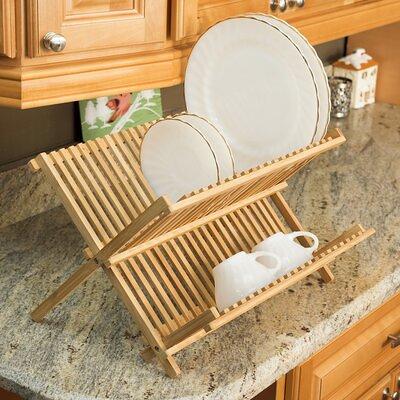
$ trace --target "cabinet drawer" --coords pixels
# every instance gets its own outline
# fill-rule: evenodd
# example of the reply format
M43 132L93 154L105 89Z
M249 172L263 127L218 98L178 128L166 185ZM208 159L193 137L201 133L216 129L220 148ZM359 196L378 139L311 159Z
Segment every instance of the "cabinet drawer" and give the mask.
M400 306L398 306L380 319L376 321L359 335L344 346L315 369L315 378L320 381L321 393L320 391L320 398L325 399L344 384L351 376L366 366L378 363L378 358L384 362L392 358L399 358L400 354L400 347L392 349L388 340L388 335L400 333Z
M376 384L366 392L365 392L359 400L382 400L385 389L391 388L392 384L391 386L392 379L391 375L387 375L383 378Z
M381 380L400 363L400 346L392 348L387 336L400 334L400 294L398 294L345 332L317 353L309 360L300 366L292 373L293 384L297 387L290 399L303 400L356 400Z

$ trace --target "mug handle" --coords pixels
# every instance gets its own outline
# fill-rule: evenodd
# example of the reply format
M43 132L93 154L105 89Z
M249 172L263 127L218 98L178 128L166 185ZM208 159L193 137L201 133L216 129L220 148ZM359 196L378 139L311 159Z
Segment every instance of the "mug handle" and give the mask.
M264 251L257 251L255 252L249 253L249 257L250 255L253 259L253 260L258 262L257 259L258 258L263 256L267 256L272 257L275 261L276 265L273 267L274 269L282 267L281 266L281 261L279 257L275 254L270 252ZM261 262L259 263L263 265L265 265L261 263Z
M310 232L302 231L298 231L290 233L287 236L291 239L293 240L298 237L304 236L305 237L309 237L313 240L313 244L309 249L313 252L318 248L319 242L317 236Z

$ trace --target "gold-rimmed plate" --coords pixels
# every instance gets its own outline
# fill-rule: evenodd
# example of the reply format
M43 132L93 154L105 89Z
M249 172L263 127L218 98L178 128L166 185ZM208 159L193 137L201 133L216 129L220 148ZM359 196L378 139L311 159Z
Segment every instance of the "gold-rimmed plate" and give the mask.
M185 79L185 96L188 112L203 116L214 123L224 136L232 149L237 171L245 170L288 153L312 142L318 123L318 98L312 74L307 64L301 54L288 37L275 27L255 18L244 16L240 16L222 21L212 27L202 35L194 47L189 58Z
M215 183L219 180L218 167L215 154L206 138L190 124L176 119L166 118L158 121L151 125L144 137L140 149L140 164L144 175L157 196L166 196L173 201L177 201L184 195L195 190Z
M319 110L319 115L316 132L312 142L316 142L322 139L327 131L330 119L331 102L330 101L330 91L327 76L323 64L312 45L308 41L297 29L283 20L276 18L275 16L259 13L253 14L247 14L247 15L261 20L278 28L282 32L288 36L301 53L306 61L313 75L317 90Z
M195 128L200 131L210 144L216 156L217 162L219 169L219 178L222 180L233 175L235 171L233 155L229 145L224 137L214 125L205 118L196 114L182 113L174 116L173 118L184 121L190 124Z

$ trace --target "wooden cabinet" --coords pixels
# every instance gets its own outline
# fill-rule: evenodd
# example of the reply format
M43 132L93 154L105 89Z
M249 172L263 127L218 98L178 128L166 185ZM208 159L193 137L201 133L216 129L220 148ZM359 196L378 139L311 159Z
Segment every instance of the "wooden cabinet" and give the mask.
M400 372L400 346L392 347L388 335L400 335L400 293L336 339L306 362L290 373L287 378L286 400L333 400L382 399L383 392L386 388L389 394L397 391L397 382Z
M67 44L62 54L83 51L91 51L108 48L117 48L125 46L132 46L165 41L167 33L167 0L153 0L149 1L141 0L39 0L28 2L28 24L29 28L28 49L29 56L59 55L43 47L42 40L46 33L53 32L63 35Z
M249 12L270 12L269 0L0 0L0 106L28 108L150 88L171 86L182 82L188 55L198 36L213 24L225 18ZM298 28L314 44L330 40L400 20L400 0L305 0L304 8L290 7L284 12L273 12L279 17L285 19ZM58 46L45 46L43 39L49 33L58 34L57 39L65 42L65 47L58 52L53 50Z
M5 56L11 58L15 57L16 53L16 49L15 14L15 5L14 0L0 0L0 54Z
M383 392L384 394L386 392L391 394L390 389L392 385L392 375L388 374L366 392L361 396L360 400L382 400L383 396Z

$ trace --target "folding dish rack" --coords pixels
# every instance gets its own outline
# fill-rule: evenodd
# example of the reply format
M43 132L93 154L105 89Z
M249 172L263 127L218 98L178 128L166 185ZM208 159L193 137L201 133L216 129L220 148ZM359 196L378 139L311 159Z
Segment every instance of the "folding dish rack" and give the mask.
M192 193L173 204L163 197L157 199L142 174L139 164L139 147L141 141L149 124L47 154L43 153L28 163L33 171L41 169L55 188L69 214L89 247L85 252L88 261L30 314L35 321L41 321L48 312L90 276L98 267L102 267L140 328L148 347L141 353L146 362L156 356L169 376L174 377L181 372L173 357L174 354L317 270L325 282L332 280L333 276L328 266L336 257L374 233L373 229L366 230L358 224L315 252L312 260L221 312L215 308L212 268L225 259L242 250L247 251L266 237L279 231L304 230L280 192L287 186L286 180L318 155L345 142L344 135L337 129L326 134L324 139L274 160ZM300 243L308 247L309 241L302 236Z

